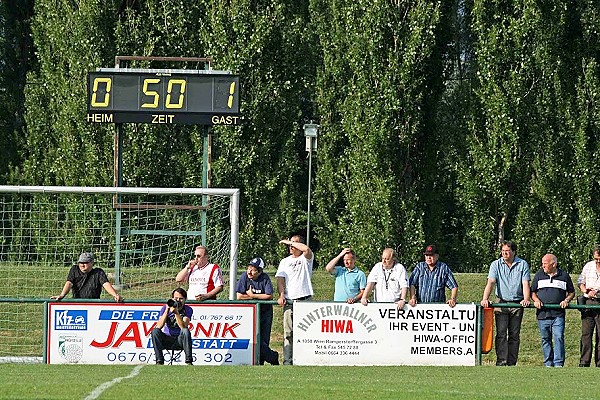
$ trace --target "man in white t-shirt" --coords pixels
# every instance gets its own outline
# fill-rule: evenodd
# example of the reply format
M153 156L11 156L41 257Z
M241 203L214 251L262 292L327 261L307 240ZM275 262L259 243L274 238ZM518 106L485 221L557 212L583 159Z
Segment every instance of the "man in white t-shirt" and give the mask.
M293 301L301 301L310 300L313 294L312 282L311 281L314 256L310 248L304 243L304 239L298 235L294 235L289 240L285 239L278 243L289 246L290 255L282 260L275 275L279 292L278 304L283 307L283 322L284 338L283 351L284 365L293 365Z
M392 302L397 304L397 309L401 309L405 307L408 288L408 281L405 267L396 261L396 255L394 249L390 248L385 248L382 253L382 261L376 264L372 269L367 278L367 285L361 299L362 305L367 305L370 293L374 288L374 302Z
M176 275L176 280L179 284L187 281L189 285L187 293L187 299L200 301L207 300L216 300L218 295L223 289L223 281L222 272L217 264L209 263L208 258L208 249L204 246L197 246L194 251L195 255L194 259L189 261L183 269Z

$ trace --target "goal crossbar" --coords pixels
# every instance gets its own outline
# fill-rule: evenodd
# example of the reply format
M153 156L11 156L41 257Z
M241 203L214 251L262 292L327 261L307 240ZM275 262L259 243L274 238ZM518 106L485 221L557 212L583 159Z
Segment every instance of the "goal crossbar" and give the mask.
M123 195L158 195L225 196L230 197L230 208L229 212L230 226L230 246L229 259L230 267L229 294L230 300L234 299L237 274L238 253L239 245L239 204L240 190L235 188L172 188L150 187L102 187L54 186L28 186L0 185L0 193L31 194L41 193L46 194L74 193L75 194L111 194L116 196ZM186 232L194 237L198 232ZM199 207L191 207L194 209L202 209L203 205ZM118 202L115 208L119 207ZM182 233L177 231L175 234ZM156 206L151 208L160 208Z

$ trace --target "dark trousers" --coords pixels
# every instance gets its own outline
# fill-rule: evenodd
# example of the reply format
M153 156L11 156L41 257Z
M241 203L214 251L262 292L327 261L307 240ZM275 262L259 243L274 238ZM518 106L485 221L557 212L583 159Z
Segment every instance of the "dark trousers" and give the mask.
M495 308L494 313L496 324L496 335L495 339L496 357L497 358L496 365L516 365L518 357L520 342L520 332L523 315L523 308Z
M176 337L167 335L161 330L157 328L154 328L151 333L152 342L155 354L155 358L157 362L164 362L163 350L183 350L185 354L185 363L192 363L192 347L191 334L187 328L181 330L180 334Z
M582 322L580 349L580 366L590 366L592 357L592 353L594 353L594 362L597 367L600 367L600 357L599 353L600 347L599 341L600 337L600 312L595 309L584 309L581 316ZM596 305L600 304L599 300L593 299L586 299L586 304L591 304ZM595 346L593 345L593 341L594 329L595 331Z
M272 308L263 311L261 309L260 316L260 365L264 364L264 362L268 362L270 364L279 364L278 357L278 353L274 351L270 348L270 338L272 326L273 316L273 312ZM265 307L265 305L261 305L261 307Z

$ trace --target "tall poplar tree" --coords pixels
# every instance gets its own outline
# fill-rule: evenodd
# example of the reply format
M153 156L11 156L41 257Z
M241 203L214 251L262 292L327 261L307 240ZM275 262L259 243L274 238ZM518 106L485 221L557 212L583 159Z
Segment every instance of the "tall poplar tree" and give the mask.
M470 216L467 240L476 245L482 259L497 258L496 250L498 221L505 221L504 238L516 240L521 246L519 252L534 263L547 252L555 252L565 268L572 269L587 257L586 251L597 238L597 230L593 229L591 221L597 218L585 186L593 187L597 178L591 178L589 163L585 163L583 154L596 151L597 124L588 118L597 113L590 107L596 100L594 93L586 93L591 83L597 81L596 61L598 50L594 28L597 24L597 6L589 2L565 2L557 1L535 2L523 1L509 2L489 0L474 2L473 17L476 40L477 82L475 90L479 107L473 115L468 136L466 157L458 168L460 180L459 198ZM576 191L576 187L584 189L581 193Z
M436 160L439 150L432 123L436 102L440 95L439 84L442 70L439 33L447 10L440 1L359 1L349 3L313 1L313 12L323 52L323 66L319 73L317 102L321 119L322 134L319 140L316 200L318 207L319 237L327 254L333 255L343 246L349 245L355 248L365 264L370 265L378 260L384 246L399 248L403 262L408 263L417 258L426 238L423 217L429 200L423 200L423 191L435 191Z

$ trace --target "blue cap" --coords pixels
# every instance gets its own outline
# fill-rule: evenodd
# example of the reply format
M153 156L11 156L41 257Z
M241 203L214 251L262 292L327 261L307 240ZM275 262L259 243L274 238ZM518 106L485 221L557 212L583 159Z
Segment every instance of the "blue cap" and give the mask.
M250 265L260 269L264 269L265 265L263 260L259 257L255 257L247 264Z

